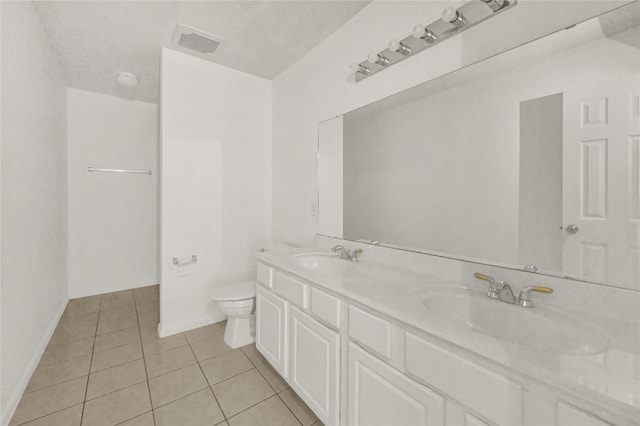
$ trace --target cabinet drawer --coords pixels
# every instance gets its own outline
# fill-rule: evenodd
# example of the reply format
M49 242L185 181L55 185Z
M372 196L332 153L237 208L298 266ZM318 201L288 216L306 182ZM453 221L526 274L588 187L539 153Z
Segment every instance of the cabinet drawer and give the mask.
M393 329L390 323L358 308L353 306L349 306L349 336L368 347L370 349L390 360L392 357L392 335Z
M268 288L273 288L273 269L261 263L257 263L257 281L263 285Z
M481 367L455 354L441 348L410 333L406 333L405 363L407 371L425 383L447 394L498 425L515 426L522 424L522 389L520 385L494 372Z
M314 288L311 288L311 312L317 317L337 329L340 329L341 315L341 300L335 297Z
M309 302L308 304L309 296L308 298L309 289L307 285L291 277L276 271L274 278L275 278L274 291L296 305L304 309L308 308Z

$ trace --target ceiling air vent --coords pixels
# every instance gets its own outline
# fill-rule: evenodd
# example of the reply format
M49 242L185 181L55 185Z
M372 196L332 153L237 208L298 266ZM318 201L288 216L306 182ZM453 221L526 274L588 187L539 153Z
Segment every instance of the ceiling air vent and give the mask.
M177 25L175 34L173 40L173 46L176 50L202 57L209 58L215 51L220 44L224 39L184 25Z

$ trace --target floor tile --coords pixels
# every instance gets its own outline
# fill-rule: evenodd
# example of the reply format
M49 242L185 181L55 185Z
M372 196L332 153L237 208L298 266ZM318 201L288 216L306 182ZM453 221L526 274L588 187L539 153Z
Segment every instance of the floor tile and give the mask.
M97 295L95 296L90 296L79 298L69 300L65 310L65 315L73 316L84 315L90 313L94 313L100 310L101 301L102 295Z
M90 337L88 338L60 345L48 346L43 355L38 366L42 366L92 354L94 342L94 337Z
M140 383L117 391L86 402L83 417L83 425L100 426L105 425L114 425L133 418L151 410L151 407L147 383Z
M255 344L251 344L246 346L241 347L240 349L247 357L256 367L261 366L269 365L268 362L260 352L256 348Z
M89 368L91 360L91 355L85 355L85 356L56 363L37 367L27 387L26 392L30 392L39 389L61 383L78 377L85 376L89 373Z
M266 380L269 384L275 391L277 393L278 393L290 387L288 384L276 370L269 364L260 364L256 367L260 373Z
M83 408L82 404L74 406L27 423L26 423L21 426L80 426Z
M252 369L253 365L243 353L243 352L237 349L206 360L200 363L202 369L210 385L212 385L227 379L248 370Z
M162 338L158 338L157 332L153 333L142 333L142 343L145 356L147 356L159 353L178 347L187 345L187 341L182 333Z
M96 336L95 343L95 352L97 352L108 349L133 343L140 341L140 333L138 327L133 327L106 334Z
M182 346L177 348L146 357L146 367L149 378L161 375L180 368L196 363L196 359L189 346Z
M195 393L163 406L154 410L155 416L156 426L197 425L214 425L225 420L225 418L216 401L211 390L207 388L203 390Z
M133 306L129 307L118 308L100 312L100 316L97 329L97 334L99 335L106 334L125 329L138 326L136 310Z
M241 374L212 386L213 391L226 417L228 418L274 394L273 390L255 368Z
M135 304L133 290L124 290L122 291L115 292L104 294L103 293L102 297L101 311L116 309L120 309L126 306L132 306Z
M89 380L86 397L87 401L117 390L122 389L141 382L146 382L147 379L145 371L144 362L141 358L124 364L94 373L89 376Z
M200 341L204 340L209 339L215 336L218 336L224 333L224 327L219 324L221 323L216 323L194 329L188 331L184 333L186 337L190 344Z
M76 318L62 317L56 329L53 334L48 346L54 346L88 338L95 336L98 317L99 313L89 313L91 314L81 315Z
M45 416L78 404L84 400L86 386L88 375L46 388L24 394L18 406L10 424L16 425Z
M223 335L219 335L214 337L192 343L190 345L198 361L201 361L221 354L233 350L223 341Z
M140 343L137 342L126 345L117 347L94 353L91 368L91 373L102 370L131 361L142 358L142 352Z
M279 394L280 397L287 406L293 413L300 423L304 426L308 426L312 425L318 421L317 416L313 412L292 389L289 388Z
M293 414L289 410L281 400L276 396L274 396L244 411L237 415L228 419L229 426L270 426L274 425L283 426L299 426L300 424Z
M133 289L135 298L137 302L141 300L159 300L159 285L153 285L149 286L141 287Z
M145 312L150 312L159 313L159 301L157 300L136 300L136 309L138 313L139 314Z
M156 326L159 322L159 312L149 311L138 311L138 321L139 325L143 325Z
M222 421L224 422L221 422L215 425L216 426L226 426L230 425L225 421Z
M152 412L148 412L144 414L133 418L122 423L119 423L118 426L155 426L153 414ZM179 425L182 426L184 425Z
M153 378L149 380L149 385L151 392L151 396L154 408L158 407L208 387L207 382L198 365L193 365Z

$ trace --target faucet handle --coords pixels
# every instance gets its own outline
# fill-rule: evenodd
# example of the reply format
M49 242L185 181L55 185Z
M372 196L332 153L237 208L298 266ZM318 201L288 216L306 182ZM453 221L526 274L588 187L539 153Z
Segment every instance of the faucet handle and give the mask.
M541 286L526 286L521 289L517 300L517 304L524 307L533 307L534 305L533 301L531 301L530 296L531 292L537 292L545 294L550 294L554 291L552 288Z
M479 273L477 272L473 274L476 279L478 279L490 282L490 283L494 283L495 281L492 277L485 274Z

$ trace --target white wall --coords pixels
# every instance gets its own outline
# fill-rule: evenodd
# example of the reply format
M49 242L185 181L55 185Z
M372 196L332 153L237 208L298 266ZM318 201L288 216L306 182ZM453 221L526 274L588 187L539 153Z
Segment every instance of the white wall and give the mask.
M156 104L126 100L106 95L68 88L68 181L69 203L68 219L69 245L69 293L72 298L115 291L158 283L157 269L158 163L158 113ZM153 174L88 173L88 166L101 168L151 170Z
M173 51L164 49L162 56L161 130L162 134L161 255L161 335L167 335L223 319L223 315L209 299L209 294L222 284L255 278L255 253L269 241L270 205L271 99L271 82L266 80ZM198 262L188 267L178 268L172 264L172 257L186 261L193 255L197 256Z
M67 302L65 221L66 217L66 88L59 64L30 2L2 2L2 97L1 136L2 140L1 179L2 207L1 296L1 425L8 422Z
M393 38L403 38L417 22L427 23L436 19L444 7L463 2L398 2L375 1L274 80L273 166L273 232L275 241L309 245L317 228L317 219L310 214L312 204L317 197L316 170L316 144L318 123L436 77L482 58L521 44L628 2L600 1L580 1L564 2L523 0L514 8L449 40L356 84L349 72L349 64L364 59L368 52L381 50Z

